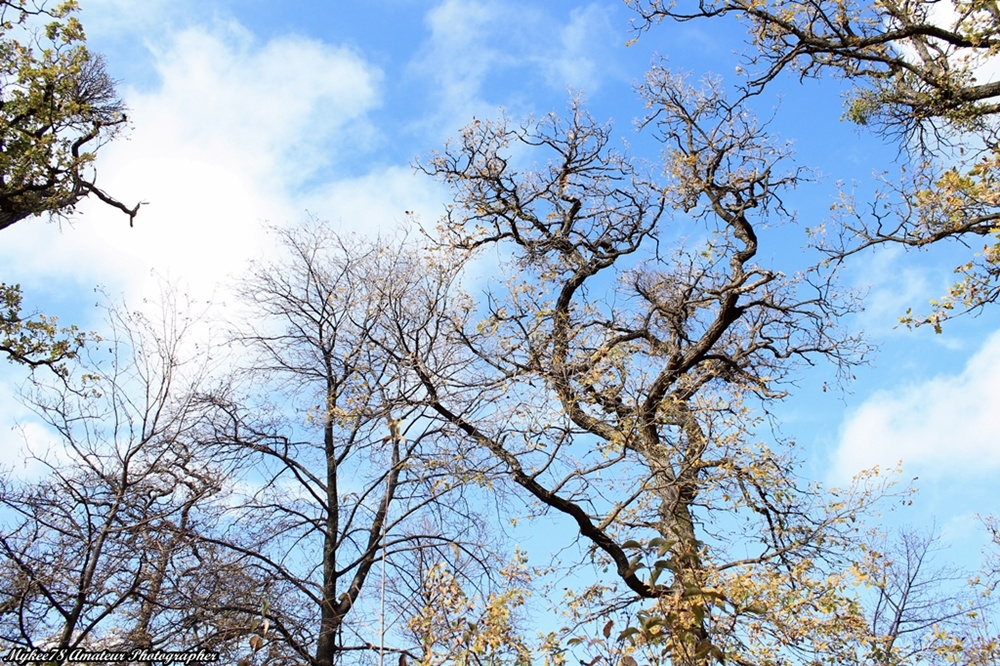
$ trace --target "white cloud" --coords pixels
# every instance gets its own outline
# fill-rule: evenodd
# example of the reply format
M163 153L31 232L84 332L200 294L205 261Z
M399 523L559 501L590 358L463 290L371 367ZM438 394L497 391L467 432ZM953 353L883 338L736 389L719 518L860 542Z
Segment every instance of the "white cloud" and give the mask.
M21 401L17 389L12 387L13 382L0 381L0 452L0 473L10 472L15 478L27 480L40 478L46 474L48 468L42 459L56 464L67 461L67 456L51 430L41 422L40 418ZM16 375L0 365L0 378L4 375Z
M373 170L363 175L352 178L340 179L318 188L302 199L305 209L347 230L364 231L369 228L380 229L393 228L396 224L405 226L412 220L418 220L428 229L432 229L443 211L443 203L447 196L445 187L424 174L415 174L409 166L391 166Z
M865 256L864 267L858 270L858 281L863 285L872 285L864 301L865 311L859 318L859 323L868 332L877 331L883 334L888 333L898 322L899 316L916 303L926 302L927 298L926 294L931 291L926 274L916 269L912 262L905 263L905 252L897 246L879 247L879 251Z
M433 137L435 128L443 136L449 136L458 128L469 122L473 116L489 116L496 112L495 103L490 103L482 98L485 79L489 73L512 63L510 54L498 49L492 44L498 27L503 23L506 13L500 3L485 3L466 0L446 0L427 13L425 21L431 33L415 60L409 66L411 76L428 79L432 87L432 106L428 110L430 115L421 123Z
M71 465L73 461L64 443L57 438L50 427L37 421L22 421L13 426L11 439L5 443L3 456L0 461L13 477L22 481L35 481L46 477L51 469Z
M467 0L446 0L427 13L425 20L431 31L428 56L432 61L435 77L456 94L464 92L476 91L489 68L509 57L499 50L488 46L491 35L506 14L499 3L490 4Z
M123 215L92 201L81 207L81 221L60 233L40 221L23 222L6 231L0 257L10 274L23 274L37 281L61 277L85 284L104 283L113 294L123 290L133 302L155 290L153 273L186 283L200 296L211 292L229 274L241 271L247 259L261 252L261 221L297 221L305 215L294 199L306 180L344 153L357 150L373 133L364 116L379 103L379 73L354 52L307 39L286 37L259 44L239 26L231 23L213 30L189 29L174 35L168 46L153 53L161 85L148 93L124 90L134 127L129 138L107 146L99 157L100 185L124 202L149 201L136 219L135 229L128 229Z
M340 150L359 144L371 130L364 121L364 114L378 104L377 86L381 75L353 52L312 40L292 36L275 39L257 48L252 37L239 26L231 23L222 34L212 34L196 28L179 33L170 49L157 55L163 86L152 96L141 96L132 105L155 127L180 121L184 141L204 154L219 155L257 177L271 179L268 184L292 186L340 153L330 149L330 140L341 140Z
M606 57L618 40L612 27L609 7L593 4L572 9L568 23L557 30L558 40L552 40L555 46L537 60L544 70L549 84L558 89L570 88L594 93L600 86L601 80L608 75L611 58ZM541 44L549 44L550 40L541 40Z
M854 287L862 293L864 310L853 317L850 325L863 331L873 339L892 340L895 345L912 336L912 330L899 321L910 310L916 315L926 315L931 309L930 300L947 293L956 278L952 266L961 260L961 253L952 260L947 252L930 253L907 251L899 246L882 246L866 253L850 273ZM930 338L935 345L952 350L962 349L965 344L964 338L951 335L941 335ZM956 248L934 248L953 252Z
M968 478L981 474L995 474L1000 465L1000 446L996 437L1000 430L1000 333L995 333L969 361L961 374L940 376L893 390L877 392L849 415L842 428L838 447L834 457L834 476L838 481L848 478L858 471L876 465L892 467L902 459L906 473L932 477L950 475Z
M436 98L428 123L429 128L441 128L449 135L475 117L494 117L498 103L509 107L526 104L524 97L531 85L541 83L563 95L569 88L593 93L605 78L613 74L614 60L610 55L612 49L625 41L612 26L610 8L595 3L575 8L564 18L552 14L550 8L530 3L471 0L445 0L425 15L431 33L410 68L413 75L427 78L433 83ZM519 76L520 85L503 85L510 97L501 100L489 97L498 87L491 90L489 78L504 75ZM529 109L544 112L549 109Z

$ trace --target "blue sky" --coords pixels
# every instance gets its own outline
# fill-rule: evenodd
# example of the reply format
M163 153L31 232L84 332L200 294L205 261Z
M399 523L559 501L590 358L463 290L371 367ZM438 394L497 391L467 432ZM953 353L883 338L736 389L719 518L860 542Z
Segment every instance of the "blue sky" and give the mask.
M0 247L5 282L21 282L31 304L87 328L97 328L95 285L136 304L155 295L163 278L186 286L197 300L225 302L231 282L252 258L265 257L272 246L262 223L294 224L315 216L363 233L405 225L409 210L431 226L449 197L440 185L412 172L412 160L439 147L474 117L492 118L502 106L512 118L565 110L571 91L581 91L596 119L611 119L634 153L656 159L657 144L633 129L632 118L644 112L633 90L656 52L695 77L713 73L734 84L744 32L732 23L661 25L629 47L631 15L622 2L475 0L270 1L80 0L91 48L104 53L135 125L127 138L103 149L99 162L100 183L123 202L148 201L131 230L120 213L87 204L75 223L61 228L38 219L5 230ZM975 562L984 539L974 515L999 507L1000 358L999 309L948 325L943 334L896 327L896 318L910 306L918 310L948 287L960 248L910 254L889 250L854 258L847 275L848 283L868 290L867 310L849 324L866 330L880 349L847 392L821 389L833 370L821 365L804 373L798 390L777 411L783 433L800 442L806 476L839 484L864 467L903 460L906 478L919 476L917 502L891 520L915 524L936 523L954 545L956 558ZM829 213L837 181L869 183L874 170L892 169L895 149L841 121L843 93L836 82L786 79L756 102L761 116L775 115L771 128L794 143L798 162L815 168L818 179L791 196L801 223L772 229L761 257L785 260L805 242L800 226L817 226ZM32 437L43 437L13 397L22 369L0 367L0 427L21 423ZM16 463L13 446L3 456Z

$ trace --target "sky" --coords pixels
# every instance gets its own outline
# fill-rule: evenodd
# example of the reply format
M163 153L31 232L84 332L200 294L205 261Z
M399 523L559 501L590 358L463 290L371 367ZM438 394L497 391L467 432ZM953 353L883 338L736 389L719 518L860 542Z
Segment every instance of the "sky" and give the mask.
M411 168L415 160L436 150L474 118L494 118L502 107L511 118L565 111L570 97L580 93L596 118L614 120L616 132L637 153L656 160L658 144L634 130L633 118L644 111L633 89L657 53L694 78L712 74L734 85L744 38L741 26L723 22L658 26L631 45L630 13L621 1L437 0L239 0L81 0L81 16L92 50L102 52L128 106L132 127L126 138L104 147L98 159L99 184L124 203L145 201L133 229L119 212L87 202L73 223L58 225L39 219L19 223L0 236L2 280L21 283L29 305L86 329L100 328L96 287L133 305L154 297L164 282L182 285L197 302L224 303L249 260L268 256L274 246L266 228L324 218L343 230L375 234L418 222L432 226L449 199L446 189ZM829 388L833 369L821 365L805 371L789 399L774 411L782 433L798 442L805 477L842 485L864 467L903 465L905 480L918 477L915 504L885 519L891 523L939 526L957 558L974 564L986 539L976 516L1000 508L1000 408L1000 308L947 325L942 334L896 325L908 306L919 310L946 290L963 247L909 254L889 249L854 258L845 280L866 293L866 310L847 324L868 333L878 350L846 389ZM827 216L839 181L867 188L875 171L893 168L896 149L842 121L843 92L836 81L783 80L755 104L782 137L793 142L798 162L813 168L816 180L790 195L800 223L768 231L767 257L800 252L803 226L818 226ZM5 366L0 367L0 431L9 442L19 442L14 426L37 433L31 414L14 398L24 370ZM3 448L7 464L20 464L14 443Z

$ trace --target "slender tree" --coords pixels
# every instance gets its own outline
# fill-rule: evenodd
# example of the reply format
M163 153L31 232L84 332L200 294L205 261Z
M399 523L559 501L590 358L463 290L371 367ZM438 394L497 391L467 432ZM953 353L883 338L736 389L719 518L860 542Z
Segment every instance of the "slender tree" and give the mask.
M923 533L905 529L893 540L884 537L873 541L860 568L869 597L868 610L870 638L867 649L874 663L890 665L950 663L983 664L995 663L1000 656L1000 627L996 626L995 605L990 598L988 587L973 575L953 565L940 564L939 559L948 554L934 530Z
M198 455L194 433L203 419L193 389L206 375L205 356L187 357L183 341L189 322L169 309L164 325L158 328L142 316L111 311L110 354L103 359L95 348L79 372L51 386L35 377L25 398L52 431L55 440L48 452L37 451L38 441L28 442L33 462L44 470L39 478L22 478L7 471L0 494L3 511L0 559L5 575L4 601L0 605L0 634L7 645L49 649L70 649L78 647L176 649L177 645L221 649L234 637L218 627L236 624L225 615L207 618L186 602L203 598L214 587L207 580L226 571L222 565L202 572L198 565L209 559L197 536L215 522L209 503L222 492L222 471Z
M336 236L327 225L278 233L288 256L278 263L256 266L240 285L251 315L233 336L246 350L249 361L230 389L206 397L217 415L210 445L220 455L243 459L245 500L232 508L232 530L218 545L240 554L246 566L275 590L265 614L273 639L257 648L263 659L329 666L346 655L368 653L417 655L401 633L404 616L393 629L381 614L385 597L396 592L415 551L472 577L490 570L495 556L483 547L481 522L465 498L475 490L452 479L450 455L436 443L441 433L424 420L421 409L403 398L417 389L373 340L383 340L393 331L414 331L438 313L406 306L406 302L444 292L453 276L448 270L428 270L415 252L386 242ZM411 600L389 600L390 607L404 608ZM455 567L461 553L465 567Z

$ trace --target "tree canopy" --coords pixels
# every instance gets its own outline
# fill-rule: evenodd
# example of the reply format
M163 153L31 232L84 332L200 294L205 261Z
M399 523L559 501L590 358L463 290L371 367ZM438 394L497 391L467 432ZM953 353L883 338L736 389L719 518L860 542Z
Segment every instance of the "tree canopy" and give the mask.
M101 56L87 50L83 28L75 15L79 6L72 0L49 6L29 0L3 0L0 4L0 231L31 216L46 215L62 218L70 216L79 202L91 195L128 215L131 226L141 204L129 208L96 186L95 161L97 150L121 134L127 123L124 104L118 96ZM58 372L65 372L64 360L74 357L87 337L74 327L57 327L56 318L23 313L21 287L0 282L0 349L12 361L34 367L46 366Z
M625 0L640 15L640 28L646 29L662 19L681 21L734 15L746 23L751 49L745 54L750 65L747 82L749 89L760 90L786 70L800 77L817 77L827 73L850 79L856 86L846 114L851 121L873 126L905 141L916 141L908 147L934 149L931 138L947 138L950 133L973 130L993 137L1000 104L1000 82L979 81L980 68L1000 52L1000 10L995 2L964 1L943 3L933 0L820 1L807 3L731 0L668 3L657 0Z
M657 0L625 0L638 13L638 28L645 31L664 19L683 22L734 16L747 26L745 90L759 94L786 73L802 79L828 75L848 81L851 86L844 117L896 142L907 159L900 179L887 179L872 201L856 201L848 192L839 208L839 226L832 238L820 241L834 261L880 244L896 244L915 249L953 240L970 246L974 254L955 268L959 278L951 290L933 303L930 313L903 317L909 323L928 323L935 326L957 313L975 311L1000 299L1000 244L996 239L1000 217L1000 82L990 79L1000 57L1000 10L996 2L919 0L833 1L810 2L723 0L664 2Z
M798 363L825 358L846 367L859 361L865 347L835 324L853 304L837 295L834 274L786 274L759 259L761 226L788 216L781 197L802 178L786 147L713 81L697 85L661 66L650 71L640 91L650 111L643 124L664 144L662 177L614 147L610 127L596 122L576 102L565 119L555 115L524 123L476 121L420 167L452 186L456 202L442 222L438 240L448 255L497 252L504 278L491 284L476 309L426 303L450 324L401 333L387 346L421 380L417 403L429 405L454 433L493 456L512 482L545 513L564 517L588 548L585 559L609 574L566 598L578 621L611 617L612 609L629 608L632 615L619 630L625 654L674 665L779 663L784 655L843 662L849 657L861 611L852 602L845 562L854 539L849 520L880 494L875 486L843 500L797 481L788 442L761 442L754 403L779 400ZM521 150L538 166L514 166Z
M31 373L20 394L50 438L24 427L24 452L38 474L0 469L0 640L22 649L210 650L237 666L289 665L508 666L715 666L995 664L1000 657L1000 629L993 599L1000 565L988 560L982 579L935 561L938 538L933 530L883 534L878 512L910 501L910 489L884 470L867 470L841 489L807 478L802 458L811 453L782 431L778 408L812 366L845 382L870 356L869 342L850 324L864 297L843 284L841 270L851 256L882 242L922 246L994 234L990 93L969 91L964 121L942 78L925 81L912 68L946 68L968 48L970 75L953 83L975 91L973 60L988 57L962 21L936 31L932 4L913 4L896 24L887 5L700 2L697 6L633 0L646 30L658 21L739 15L750 27L749 78L730 87L717 77L693 78L657 59L637 85L640 140L629 146L577 96L563 113L471 120L443 147L418 159L415 171L442 184L449 199L435 227L367 238L315 220L274 231L276 242L237 279L223 315L205 322L178 298L163 298L158 319L126 306L110 309L103 344L43 315L24 316L18 287L1 287L0 350L16 362L55 371ZM842 232L792 245L798 230L792 191L812 177L785 140L752 107L787 71L806 78L829 72L860 83L846 115L902 142L907 178L887 181L873 202L842 194L833 208ZM38 181L69 188L44 201L93 195L135 216L93 185L93 152L120 131L126 121L99 59L60 60L84 46L72 2L48 9L0 0L11 19L3 35L35 35L24 62L55 62L50 98L69 80L105 91L77 95L92 119L40 131ZM968 283L953 295L971 308L996 300ZM4 89L2 111L32 90L29 77ZM967 269L991 280L997 257L988 253ZM980 137L971 165L960 154L969 137ZM42 115L37 104L21 114L22 129ZM992 4L969 5L969 17L986 17ZM66 214L76 201L40 213ZM997 522L985 521L997 547Z
M0 230L26 218L43 214L67 216L80 201L91 195L128 214L131 224L140 206L129 208L97 187L93 167L97 150L119 134L127 122L124 103L119 99L102 57L87 50L82 24L74 15L78 8L76 1L62 2L50 8L31 4L28 0L6 0L0 4L0 180Z

